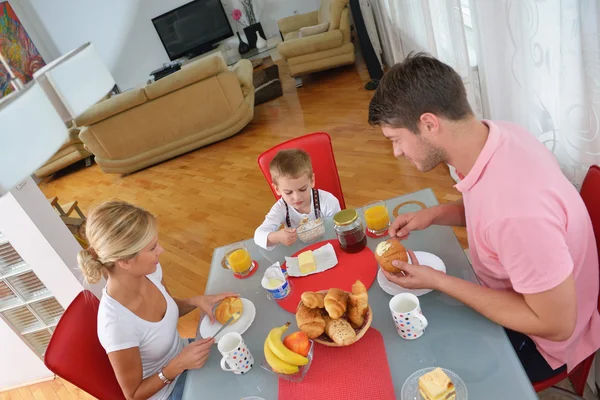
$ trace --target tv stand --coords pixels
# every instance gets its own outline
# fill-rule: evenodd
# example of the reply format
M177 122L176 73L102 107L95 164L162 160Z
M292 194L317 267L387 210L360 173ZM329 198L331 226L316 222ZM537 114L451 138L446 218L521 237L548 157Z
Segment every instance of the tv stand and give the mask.
M211 44L211 45L199 48L194 49L192 52L188 53L185 57L189 60L190 60L199 56L210 52L218 48L220 44Z

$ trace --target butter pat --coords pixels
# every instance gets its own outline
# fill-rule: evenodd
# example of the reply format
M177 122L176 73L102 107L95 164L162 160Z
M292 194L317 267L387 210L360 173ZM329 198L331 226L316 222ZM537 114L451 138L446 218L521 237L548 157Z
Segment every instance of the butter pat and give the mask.
M376 248L376 253L378 256L382 256L391 246L391 245L392 244L387 241L383 241L378 244Z
M312 251L309 250L299 254L298 259L299 267L301 274L306 274L316 270L316 264L314 256Z

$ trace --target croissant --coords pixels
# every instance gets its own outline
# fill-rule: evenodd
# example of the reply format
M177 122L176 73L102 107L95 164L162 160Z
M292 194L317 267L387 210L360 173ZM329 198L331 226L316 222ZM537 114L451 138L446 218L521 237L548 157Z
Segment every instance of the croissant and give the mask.
M331 318L335 319L339 319L346 312L348 295L347 293L339 289L335 288L331 288L325 297L324 302L325 308Z
M363 326L366 313L368 309L368 294L365 285L358 279L352 286L352 292L349 296L348 303L348 318L350 322L354 327L359 328Z
M346 346L352 344L356 341L356 335L355 331L352 327L349 322L344 319L337 319L327 318L326 321L325 331L328 336L337 344L341 346Z
M300 305L297 311L296 315L296 319L299 329L307 334L308 338L312 339L316 338L324 333L325 329L325 321L321 309L317 308L313 309L307 307L303 305Z
M323 293L308 292L304 292L301 297L303 304L309 308L325 308L324 304L325 294Z

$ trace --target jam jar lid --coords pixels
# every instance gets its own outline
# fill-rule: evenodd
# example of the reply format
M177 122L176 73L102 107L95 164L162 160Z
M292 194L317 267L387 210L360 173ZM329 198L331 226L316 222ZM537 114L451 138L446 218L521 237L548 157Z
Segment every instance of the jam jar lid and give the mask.
M333 220L336 226L346 226L351 224L356 221L358 217L358 213L353 209L348 209L337 212L333 217Z

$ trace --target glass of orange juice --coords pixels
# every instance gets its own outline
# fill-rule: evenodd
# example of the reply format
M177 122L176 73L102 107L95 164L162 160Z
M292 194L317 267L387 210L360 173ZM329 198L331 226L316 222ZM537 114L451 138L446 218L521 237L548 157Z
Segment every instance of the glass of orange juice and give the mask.
M228 247L223 258L221 263L223 268L227 268L231 270L236 278L244 278L252 275L255 271L257 266L256 262L253 261L247 248L243 243L238 243Z
M369 232L375 235L380 236L384 235L387 231L390 225L390 219L387 207L384 201L379 200L375 201L372 201L368 203L363 207L366 225Z

